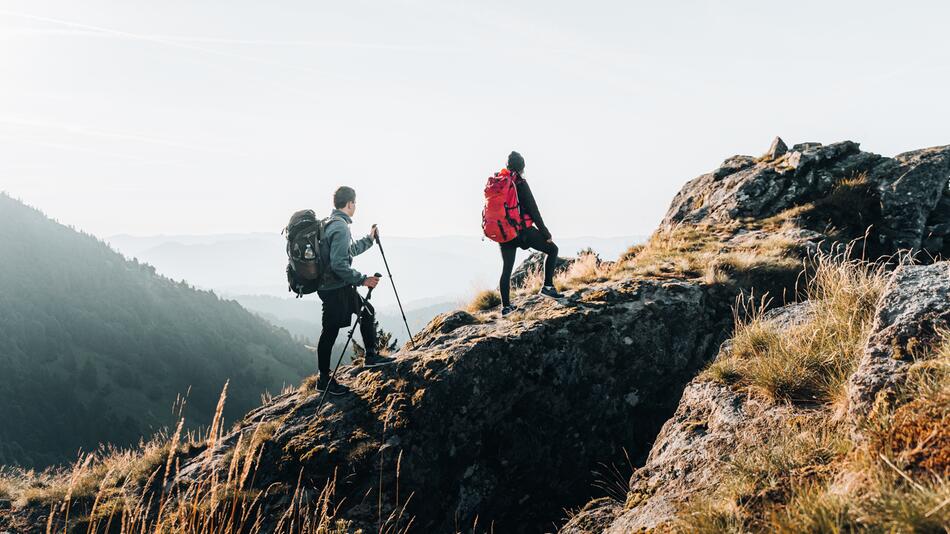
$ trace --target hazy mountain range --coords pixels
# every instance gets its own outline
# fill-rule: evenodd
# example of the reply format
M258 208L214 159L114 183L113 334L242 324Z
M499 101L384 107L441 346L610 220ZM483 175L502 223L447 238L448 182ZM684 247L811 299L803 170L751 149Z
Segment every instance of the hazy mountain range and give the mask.
M178 420L172 409L180 395L188 397L184 415L189 428L209 423L225 381L231 381L224 415L232 418L259 404L261 394L294 384L314 370L313 356L297 340L235 303L158 274L154 266L124 258L98 239L62 225L5 194L0 194L0 373L3 423L0 427L0 463L37 467L74 458L77 450L91 451L104 442L127 446Z
M213 290L218 294L233 299L298 336L311 340L319 334L320 303L316 295L294 300L285 283L285 239L276 231L272 233L137 236L115 235L106 240L126 256L153 264L162 274L175 279L183 279L198 287ZM478 290L497 286L497 278L500 272L500 257L496 243L473 236L452 236L428 238L383 237L383 246L412 329L416 331L434 315L464 303ZM590 246L605 259L614 259L630 246L643 240L644 236L558 238L561 256L568 256ZM373 297L383 327L395 333L402 343L406 336L388 277ZM387 274L379 249L375 247L356 259L353 266L365 273L379 272ZM529 253L519 250L519 261Z

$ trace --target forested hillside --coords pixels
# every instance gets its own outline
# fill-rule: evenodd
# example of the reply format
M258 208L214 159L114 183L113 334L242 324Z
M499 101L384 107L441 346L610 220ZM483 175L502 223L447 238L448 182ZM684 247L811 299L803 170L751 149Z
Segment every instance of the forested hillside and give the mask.
M78 449L89 450L101 443L129 444L176 420L172 408L178 395L188 395L185 416L191 426L208 424L225 381L230 380L226 415L239 415L258 405L263 391L279 391L284 384L295 384L316 365L310 354L283 330L275 328L233 302L158 275L152 266L126 259L95 238L66 227L5 194L0 194L0 407L0 464L38 466L73 458Z

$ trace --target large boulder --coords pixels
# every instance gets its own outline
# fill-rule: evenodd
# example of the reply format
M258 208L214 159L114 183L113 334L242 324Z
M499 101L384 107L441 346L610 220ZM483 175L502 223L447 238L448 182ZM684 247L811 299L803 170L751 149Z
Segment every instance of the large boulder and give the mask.
M341 515L360 527L375 531L382 503L384 516L405 503L406 496L413 495L404 513L420 532L451 532L474 524L494 526L496 532L531 532L561 520L565 507L578 506L590 499L594 472L603 464L623 461L625 448L634 458L641 457L665 420L672 414L684 385L708 362L729 326L728 298L717 302L704 286L687 282L629 281L613 282L569 292L561 303L534 296L520 302L523 313L501 319L497 312L474 315L459 313L438 318L418 337L416 350L402 350L395 365L375 369L346 368L342 380L352 393L331 399L318 411L320 398L311 391L288 394L249 414L222 443L210 462L206 453L183 467L180 480L193 480L215 469L226 470L229 455L243 435L245 442L261 424L275 427L262 456L254 483L261 488L292 487L300 475L306 487L320 488L335 474Z
M789 152L783 153L780 145L773 146L769 153L761 158L737 156L727 159L718 169L689 181L674 199L663 221L663 227L669 228L678 224L717 223L747 219L761 220L810 203L828 204L835 201L832 193L843 184L861 182L864 206L854 204L854 199L842 195L837 201L845 206L829 206L845 212L842 221L819 220L820 226L847 224L857 220L860 224L848 238L859 237L869 228L879 252L907 249L914 251L924 249L933 254L950 254L950 242L944 239L950 232L950 146L935 147L906 153L890 158L862 151L857 143L845 141L828 145L809 143L795 145Z
M950 214L947 208L948 182L950 178L950 146L943 146L903 153L891 159L886 158L874 167L869 179L875 186L880 198L882 217L880 232L882 241L890 243L897 249L919 249L923 240L936 233L944 237L950 229ZM942 242L932 252L943 252Z
M929 265L902 266L896 273L878 308L872 333L857 370L851 377L849 384L849 409L853 422L859 427L874 408L876 403L890 400L905 381L913 363L929 356L928 349L942 332L950 328L950 262L942 262Z
M860 151L858 143L847 141L825 146L814 144L807 145L799 151L794 150L774 159L766 157L759 159L748 156L735 156L728 159L715 171L702 175L687 183L675 197L663 221L663 227L682 223L721 222L749 217L759 219L769 217L789 208L827 196L837 182L869 171L882 160L881 156Z

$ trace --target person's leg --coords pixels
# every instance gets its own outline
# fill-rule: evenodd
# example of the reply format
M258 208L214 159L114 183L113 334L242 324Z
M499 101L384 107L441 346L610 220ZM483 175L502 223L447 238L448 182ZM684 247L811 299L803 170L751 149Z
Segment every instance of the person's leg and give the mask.
M330 372L331 354L333 346L339 334L342 315L346 312L343 308L342 289L322 290L317 292L322 302L322 331L318 343L317 351L318 357L318 366L321 376L329 376Z
M365 307L360 318L360 330L365 349L368 353L377 354L376 346L377 340L375 311L370 303L366 301Z
M525 244L531 248L546 254L546 258L544 268L544 286L553 286L553 281L559 250L556 244L552 242L548 242L538 230L533 227L525 231Z
M554 284L553 279L557 263L559 248L552 242L544 241L543 245L537 249L546 254L545 269L545 277L544 286L553 286Z
M333 346L338 336L339 328L331 328L324 326L320 336L317 349L318 359L318 368L321 376L329 376L331 371L330 366Z
M503 263L503 268L500 280L499 287L503 308L510 305L510 280L516 256L517 246L510 243L500 243L500 247Z

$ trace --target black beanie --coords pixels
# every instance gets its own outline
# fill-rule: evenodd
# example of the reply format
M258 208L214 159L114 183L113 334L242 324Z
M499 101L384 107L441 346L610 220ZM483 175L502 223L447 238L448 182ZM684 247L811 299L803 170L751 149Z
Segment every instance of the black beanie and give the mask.
M525 161L521 154L513 150L508 157L507 170L518 173L522 173L524 169L525 165Z

